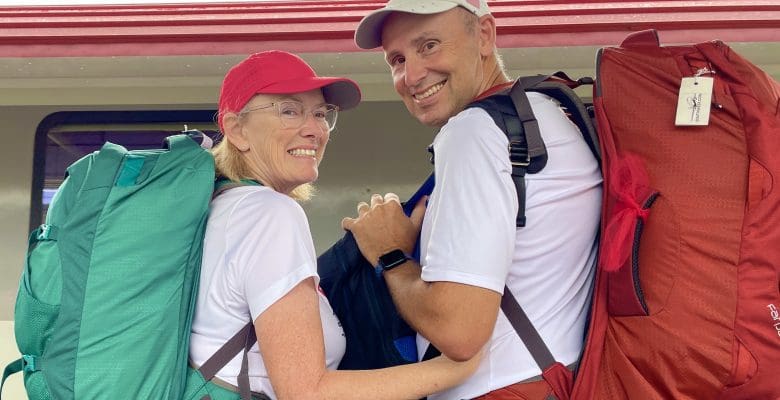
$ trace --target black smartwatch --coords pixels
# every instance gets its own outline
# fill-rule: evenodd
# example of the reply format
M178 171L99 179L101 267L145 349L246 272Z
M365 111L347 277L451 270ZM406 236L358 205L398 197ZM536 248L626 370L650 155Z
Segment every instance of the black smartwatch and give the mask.
M395 249L379 257L379 262L375 268L378 275L382 272L390 270L404 263L410 259L403 251L399 249Z

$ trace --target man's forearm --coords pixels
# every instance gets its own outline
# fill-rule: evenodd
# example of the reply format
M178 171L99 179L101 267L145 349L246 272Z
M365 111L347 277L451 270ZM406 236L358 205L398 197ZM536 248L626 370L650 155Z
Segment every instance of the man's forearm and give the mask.
M433 324L437 319L437 310L429 310L429 308L426 294L430 288L430 284L421 279L421 267L415 260L410 260L405 263L383 274L393 300L400 314L411 327L425 336L425 331L431 329Z
M449 282L426 282L421 279L421 266L416 262L411 260L383 274L394 302L400 314L410 326L436 346L443 353L452 359L461 361L469 359L475 355L489 339L495 324L501 296L489 290L473 286Z

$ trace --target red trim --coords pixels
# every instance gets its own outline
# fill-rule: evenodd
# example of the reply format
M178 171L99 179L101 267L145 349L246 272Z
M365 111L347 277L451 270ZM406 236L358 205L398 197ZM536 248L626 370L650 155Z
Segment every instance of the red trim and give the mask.
M514 83L514 81L510 81L508 82L504 82L487 89L476 97L473 101L477 101L487 97L498 92L498 91L510 88Z
M383 5L383 1L355 0L327 1L286 1L254 4L250 3L19 7L0 7L0 57L114 56L129 55L202 55L241 54L275 48L296 52L359 52L352 40L354 28L363 15ZM719 0L701 1L659 0L647 2L628 1L522 0L496 0L489 3L498 25L498 47L545 47L618 44L629 32L651 28L658 29L664 43L701 41L719 39L729 42L780 42L780 4L775 0Z

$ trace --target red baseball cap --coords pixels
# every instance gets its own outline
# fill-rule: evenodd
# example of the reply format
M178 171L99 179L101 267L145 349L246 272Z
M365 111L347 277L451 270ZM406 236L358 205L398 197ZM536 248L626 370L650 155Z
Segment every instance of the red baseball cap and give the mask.
M222 118L225 113L232 112L240 112L255 94L290 94L299 93L321 88L325 101L337 106L342 110L352 109L359 104L361 97L360 89L356 83L350 79L337 77L319 77L311 67L301 58L288 52L273 50L253 54L231 68L226 75L222 84L219 100L218 119L219 128L223 131Z

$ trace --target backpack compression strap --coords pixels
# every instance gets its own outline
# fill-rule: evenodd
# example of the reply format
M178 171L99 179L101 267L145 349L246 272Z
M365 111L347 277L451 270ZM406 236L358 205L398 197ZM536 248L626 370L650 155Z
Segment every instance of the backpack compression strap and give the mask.
M5 367L2 378L2 381L0 381L0 400L2 397L2 389L6 380L9 376L21 371L24 366L23 360L24 359L20 358L10 363Z

